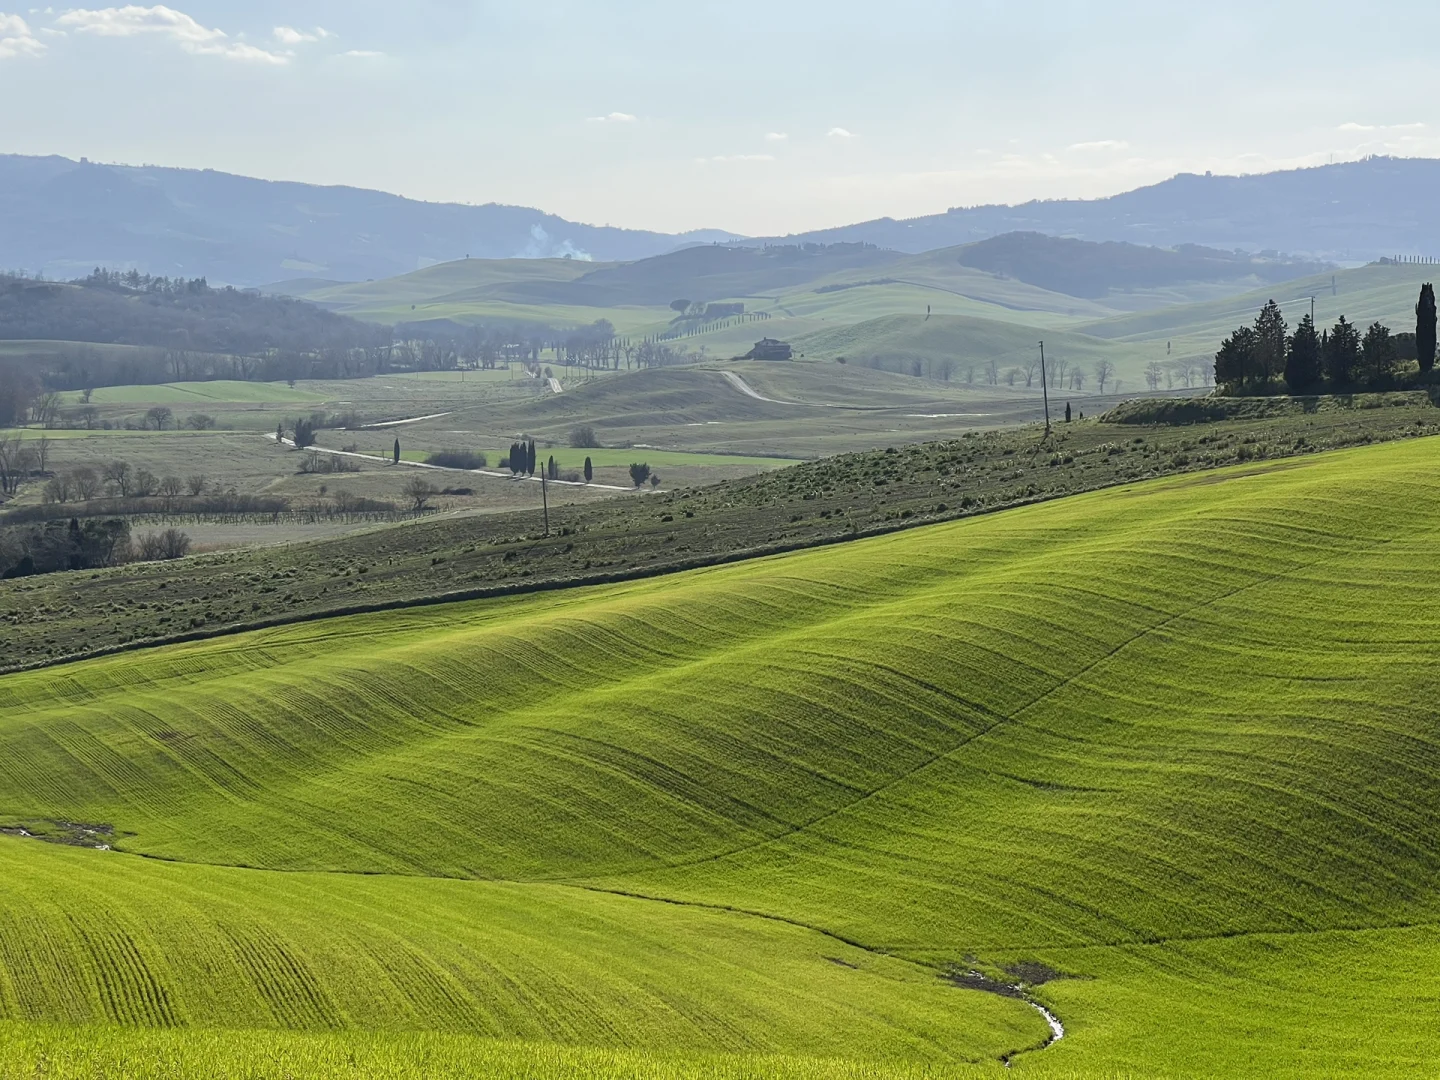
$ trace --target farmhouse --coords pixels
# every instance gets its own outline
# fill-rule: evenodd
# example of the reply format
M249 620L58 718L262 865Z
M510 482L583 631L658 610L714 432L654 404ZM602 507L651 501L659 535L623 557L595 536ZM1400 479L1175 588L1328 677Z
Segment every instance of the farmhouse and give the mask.
M791 344L767 337L756 343L751 351L744 359L775 361L792 360L792 349Z

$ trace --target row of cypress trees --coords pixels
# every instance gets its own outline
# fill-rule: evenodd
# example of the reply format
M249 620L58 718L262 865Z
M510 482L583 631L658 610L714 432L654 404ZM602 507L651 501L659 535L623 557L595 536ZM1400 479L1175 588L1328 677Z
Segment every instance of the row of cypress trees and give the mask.
M536 442L532 439L512 443L507 461L513 475L535 475L537 464ZM558 467L553 455L547 461L545 474L550 480L559 479ZM592 459L587 456L584 463L583 473L586 484L592 481L593 474Z
M1433 285L1423 284L1415 309L1415 332L1396 334L1377 320L1363 334L1342 315L1333 327L1319 332L1308 313L1291 334L1275 300L1265 304L1252 326L1241 326L1225 339L1215 357L1215 382L1232 390L1263 387L1283 380L1290 392L1303 393L1321 389L1348 390L1363 387L1381 389L1396 385L1403 363L1415 359L1422 379L1434 369L1437 341L1437 311Z
M508 460L509 467L514 475L533 475L536 467L536 445L534 439L526 441L522 440L511 445Z

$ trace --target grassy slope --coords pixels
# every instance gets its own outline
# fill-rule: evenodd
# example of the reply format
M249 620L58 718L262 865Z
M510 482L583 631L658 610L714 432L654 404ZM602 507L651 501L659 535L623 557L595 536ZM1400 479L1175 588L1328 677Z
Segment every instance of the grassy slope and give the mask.
M1238 326L1251 323L1261 306L1270 298L1279 302L1292 328L1310 309L1309 297L1314 294L1316 322L1323 328L1333 324L1341 314L1362 328L1379 319L1396 332L1414 329L1414 307L1421 282L1434 278L1433 267L1373 265L1335 273L1336 293L1331 295L1332 274L1299 279L1215 301L1177 306L1111 318L1081 327L1084 333L1109 340L1136 342L1173 341L1176 356L1191 353L1211 357L1222 338Z
M853 363L876 363L902 371L915 360L922 361L927 375L936 370L935 365L949 360L955 368L951 378L958 380L969 365L975 365L976 380L983 380L981 370L993 359L1002 373L1008 368L1025 365L1038 358L1038 340L1045 338L1048 361L1064 360L1087 371L1087 386L1095 390L1094 378L1088 374L1095 361L1105 357L1118 365L1120 378L1129 378L1134 384L1144 364L1155 358L1153 345L1109 342L1070 330L1050 329L999 320L936 314L927 319L923 312L916 314L895 314L801 337L792 344L807 355L828 358L844 356Z
M430 301L464 291L500 284L533 281L571 281L604 265L564 259L513 259L497 260L475 259L443 263L406 274L378 281L341 284L306 293L307 299L348 313L378 307L390 307Z
M1431 618L1440 590L1428 562L1440 529L1435 444L1423 441L1161 481L847 546L642 584L304 626L17 676L0 681L0 804L9 817L113 822L118 846L190 861L556 881L779 915L925 965L1040 959L1082 979L1048 983L1040 992L1072 1025L1068 1039L1019 1067L1195 1075L1316 1075L1362 1062L1379 1072L1434 1056L1433 1037L1408 1019L1435 986L1440 848L1434 837L1440 752L1431 721L1440 647ZM93 905L60 895L59 909L111 911L144 880L159 891L144 919L188 933L170 882L236 874L234 920L263 909L279 946L330 958L329 929L285 912L335 909L304 894L324 888L367 926L379 908L403 904L405 935L421 935L439 894L471 884L150 866L112 853L68 853L9 841L3 850L25 873L0 875L13 898L69 859L97 881ZM628 1016L626 998L566 954L555 959L593 992L579 1009L568 991L538 984L525 1014ZM7 934L6 971L44 970L65 921L19 901L0 907L32 928ZM241 954L198 945L215 995L263 996ZM566 941L591 911L549 885L558 913L531 917L535 939ZM356 933L356 960L317 965L339 995L391 940ZM697 1001L755 990L747 960L722 979L697 975L685 988ZM117 931L88 948L115 966L157 944ZM614 979L633 961L659 981L624 915ZM966 1025L964 1048L982 1046L1015 1017L998 1013ZM776 1009L753 1028L811 1050ZM508 916L484 918L475 949L500 950ZM12 989L10 1015L49 1015L48 1007ZM148 978L182 998L183 975L155 964ZM495 1001L523 1001L525 980L512 980ZM899 1032L925 1013L906 996ZM495 1004L499 1031L528 1035ZM436 964L454 945L414 945ZM1394 965L1407 964L1413 986L1396 987ZM657 1029L653 1046L687 1041Z
M297 386L293 388L284 383L267 383L230 380L218 380L202 382L182 382L152 385L128 385L94 388L90 402L96 406L121 404L130 405L134 404L202 407L219 403L268 404L294 407L319 405L324 399L317 392ZM81 393L72 391L63 395L66 406L81 405Z
M1352 409L1335 402L1276 404L1276 414L1176 427L1079 421L1058 427L1052 444L1042 445L1034 427L950 437L944 441L803 463L742 481L568 507L551 506L552 535L542 537L537 485L476 477L475 482L500 486L529 511L423 522L339 540L0 582L0 618L10 650L0 660L9 667L190 631L317 615L351 606L402 603L469 590L517 588L698 564L739 555L834 541L876 530L976 513L1148 477L1253 459L1271 459L1360 443L1432 434L1440 429L1440 415L1422 395L1363 395ZM358 436L361 448L381 453L393 441L380 432ZM966 419L941 417L928 422L953 433ZM459 441L440 427L431 433L437 448ZM822 411L837 428L852 414L839 410ZM675 431L731 433L733 426L706 426ZM192 440L170 436L164 445L182 450ZM418 435L405 435L402 450L423 445ZM1262 402L1241 401L1244 412L1259 412ZM772 430L782 425L767 419L754 424Z

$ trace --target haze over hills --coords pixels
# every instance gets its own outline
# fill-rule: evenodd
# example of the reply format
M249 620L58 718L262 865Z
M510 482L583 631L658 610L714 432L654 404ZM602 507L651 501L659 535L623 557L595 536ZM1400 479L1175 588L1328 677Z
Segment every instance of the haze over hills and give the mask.
M953 208L944 213L903 220L888 218L786 237L787 242L864 242L913 253L976 241L1012 231L1031 231L1097 241L1116 240L1166 247L1190 243L1252 251L1279 251L1343 262L1363 262L1395 254L1440 254L1440 223L1423 213L1440 183L1440 160L1373 157L1360 161L1247 176L1181 174L1163 182L1102 199L1035 201L1016 206L996 205Z
M59 157L0 156L0 266L67 278L81 275L98 265L171 276L208 278L235 285L258 285L284 277L309 276L345 280L388 277L456 258L562 257L631 260L663 253L683 244L735 239L735 234L710 229L679 235L580 224L528 207L426 203L376 191L254 179L214 171L98 164Z
M640 260L696 244L727 243L749 247L771 242L713 229L674 234L582 224L526 207L424 203L376 191L254 179L207 170L105 165L56 157L0 156L0 266L63 278L79 276L98 265L251 286L299 279L334 283L384 278L468 256L490 259L565 257L620 262ZM1196 244L1228 250L1291 252L1312 259L1362 263L1384 255L1440 253L1440 225L1426 220L1420 209L1440 181L1440 160L1373 158L1351 163L1243 177L1180 175L1158 184L1102 199L1038 201L1016 206L976 206L908 220L883 219L786 237L786 243L861 243L913 255L1020 232L1173 248Z

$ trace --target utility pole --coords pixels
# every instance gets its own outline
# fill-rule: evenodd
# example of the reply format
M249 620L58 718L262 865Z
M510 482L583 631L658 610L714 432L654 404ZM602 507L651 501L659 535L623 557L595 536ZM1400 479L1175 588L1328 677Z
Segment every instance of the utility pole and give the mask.
M1050 419L1048 409L1048 380L1046 374L1046 370L1043 341L1039 341L1042 382L1042 391L1044 398L1045 422L1045 438L1049 437L1051 430Z
M544 534L548 539L548 499L546 483L546 474L542 472L542 503L544 515Z

